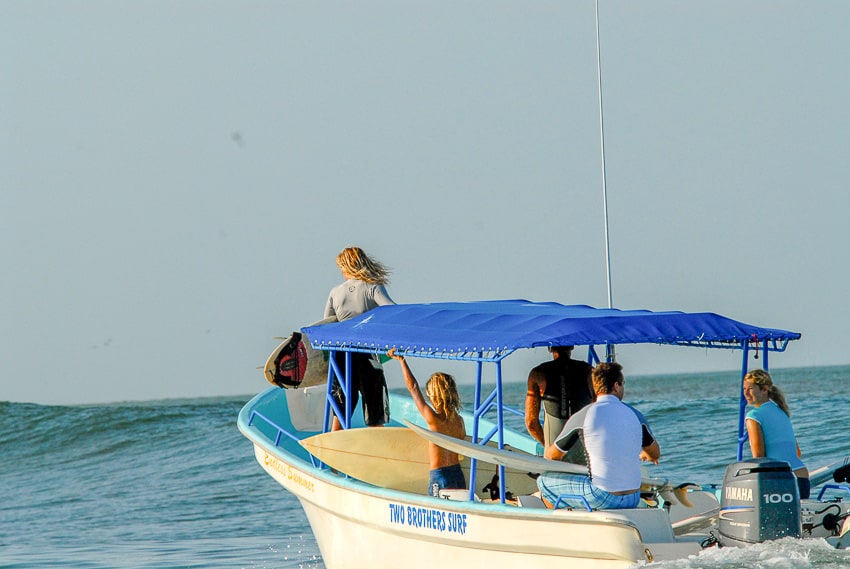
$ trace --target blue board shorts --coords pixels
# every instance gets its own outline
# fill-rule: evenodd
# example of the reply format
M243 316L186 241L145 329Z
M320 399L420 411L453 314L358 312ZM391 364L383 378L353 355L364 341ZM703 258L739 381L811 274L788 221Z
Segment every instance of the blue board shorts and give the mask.
M432 496L439 497L439 490L444 489L466 489L466 483L464 474L459 464L453 465L430 470L428 494Z
M557 472L544 472L538 477L537 482L542 497L553 506L559 501L559 496L564 495L580 496L584 498L592 509L620 509L637 507L640 501L640 491L624 495L612 494L593 485L589 476ZM565 497L560 500L557 508L568 507L579 509L586 509L584 502L579 498L569 498Z

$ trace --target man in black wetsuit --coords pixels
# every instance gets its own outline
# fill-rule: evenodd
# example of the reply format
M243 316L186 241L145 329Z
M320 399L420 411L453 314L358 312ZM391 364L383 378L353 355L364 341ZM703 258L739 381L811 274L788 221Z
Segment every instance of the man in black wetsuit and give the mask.
M525 421L528 432L547 449L561 431L569 417L595 399L591 376L592 368L589 364L570 358L574 346L553 346L549 348L554 360L535 366L529 374L525 413ZM544 408L544 423L540 423L540 414L541 400Z

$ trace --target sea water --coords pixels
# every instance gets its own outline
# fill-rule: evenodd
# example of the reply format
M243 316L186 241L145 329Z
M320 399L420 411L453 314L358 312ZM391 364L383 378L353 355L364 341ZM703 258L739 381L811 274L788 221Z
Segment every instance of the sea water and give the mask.
M321 556L299 503L266 474L255 461L251 443L238 432L234 421L249 396L64 407L0 402L0 568L324 568ZM663 452L660 465L652 469L651 476L698 483L720 482L727 464L735 461L739 374L727 373L630 377L625 397L648 417ZM850 455L846 432L850 423L850 366L774 371L774 379L787 393L800 446L810 468ZM690 559L654 564L660 568L705 569L765 568L782 569L850 567L850 551L838 551L818 540L786 540L744 549L709 549ZM505 403L522 409L525 384L506 384ZM508 415L508 423L523 429L521 416ZM471 387L461 386L463 399L471 400Z

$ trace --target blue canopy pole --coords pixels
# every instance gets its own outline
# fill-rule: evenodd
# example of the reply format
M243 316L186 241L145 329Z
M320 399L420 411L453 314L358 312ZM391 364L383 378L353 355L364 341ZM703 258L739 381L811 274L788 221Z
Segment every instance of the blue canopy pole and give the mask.
M479 360L477 363L477 368L473 408L473 423L472 442L477 444L479 437L479 409L481 397L481 390L483 363ZM474 495L475 482L477 475L477 459L471 457L470 464L470 496Z
M345 379L344 383L345 387L344 392L346 400L345 411L345 421L343 424L343 429L348 429L351 427L352 405L351 387L352 373L352 352L348 351L345 354Z
M501 361L495 362L496 368L496 389L497 411L498 439L498 449L504 449L504 437L503 433L504 421L502 381L502 372Z
M743 356L742 361L741 386L740 390L739 413L738 436L737 461L743 460L743 446L748 438L745 427L745 414L747 403L743 391L743 380L748 371L749 343L747 338L742 341L742 352Z
M498 438L498 449L504 449L504 421L502 382L502 371L501 360L495 362L496 368L496 387ZM503 505L506 500L506 493L505 470L503 465L499 465L498 469L500 493L500 501Z
M600 363L600 359L593 345L588 345L588 350L587 363L591 365L591 366L595 366L596 364Z
M326 395L324 408L323 431L325 434L331 430L332 416L332 390L334 374L334 368L331 362L333 358L333 353L329 353L329 358L328 375L326 389Z
M766 337L763 342L763 369L768 372L769 369L768 354L768 340Z
M477 444L479 436L479 425L478 416L481 398L482 366L482 362L478 361L476 364L477 369L476 372L476 380L474 393L473 410L473 423L472 442Z
M328 383L326 393L325 415L324 422L324 432L330 431L330 423L332 420L330 413L332 409L344 430L350 428L350 421L352 413L351 402L351 364L352 352L345 352L345 371L340 370L336 362L335 356L337 352L331 349L328 360L329 365L328 376ZM333 398L333 384L334 377L336 377L345 398L345 409L339 408Z

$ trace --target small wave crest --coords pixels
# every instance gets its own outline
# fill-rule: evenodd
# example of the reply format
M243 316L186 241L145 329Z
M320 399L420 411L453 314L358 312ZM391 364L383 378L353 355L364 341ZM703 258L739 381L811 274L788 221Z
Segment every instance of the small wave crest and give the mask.
M654 562L649 567L660 569L846 569L850 564L850 550L837 550L824 540L783 538L779 540L758 544L744 548L729 547L707 549L686 559Z

